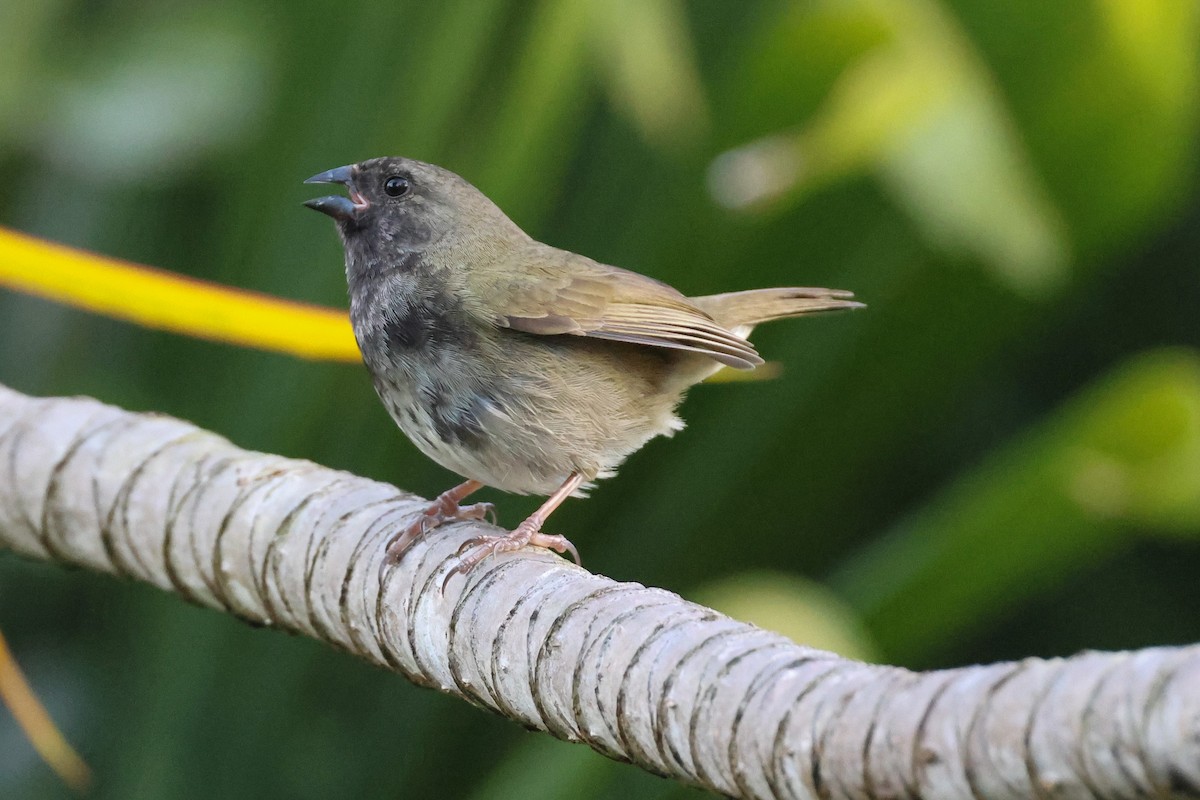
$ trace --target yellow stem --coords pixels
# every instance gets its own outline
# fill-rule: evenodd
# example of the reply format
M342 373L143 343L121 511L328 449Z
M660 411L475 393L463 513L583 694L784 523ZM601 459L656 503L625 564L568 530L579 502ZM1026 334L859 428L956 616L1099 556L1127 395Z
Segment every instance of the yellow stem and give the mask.
M49 767L71 788L81 793L87 790L91 784L92 778L90 770L86 764L67 742L30 686L15 660L2 633L0 633L0 700L10 711L32 745Z
M233 344L290 354L308 359L358 362L360 357L345 311L277 298L268 295L223 286L79 250L0 228L0 285L142 326Z

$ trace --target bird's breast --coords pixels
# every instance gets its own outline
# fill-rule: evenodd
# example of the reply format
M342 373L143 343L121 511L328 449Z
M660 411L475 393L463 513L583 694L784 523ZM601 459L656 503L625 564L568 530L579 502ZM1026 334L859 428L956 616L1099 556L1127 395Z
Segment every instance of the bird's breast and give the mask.
M434 368L438 363L470 352L478 346L480 334L478 326L465 310L462 302L439 273L411 266L405 269L374 275L360 281L351 280L351 321L364 360L373 373L397 369L416 370Z

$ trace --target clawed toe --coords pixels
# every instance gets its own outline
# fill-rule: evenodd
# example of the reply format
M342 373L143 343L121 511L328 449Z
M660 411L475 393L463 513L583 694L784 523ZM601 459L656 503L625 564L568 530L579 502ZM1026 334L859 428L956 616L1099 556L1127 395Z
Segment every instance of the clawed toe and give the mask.
M466 540L456 551L455 556L461 559L467 552L477 548L486 548L507 538L500 536L479 536Z
M381 572L389 566L398 562L412 545L416 541L435 528L450 522L490 519L494 525L496 518L494 504L485 502L462 506L458 503L469 494L483 485L474 481L467 482L442 494L423 510L416 520L391 539L386 546L385 557L381 566Z
M466 506L463 506L458 509L458 514L454 516L454 520L487 520L491 525L496 525L497 521L497 517L494 504L489 502L481 502Z
M457 563L449 569L442 583L442 593L456 574L465 574L475 566L491 556L518 550L528 545L550 550L562 554L570 554L577 565L581 563L577 548L564 536L544 534L538 531L530 531L527 525L523 524L506 536L480 536L469 539L460 546L456 553Z
M477 564L492 555L509 550L518 548L522 545L512 546L510 536L480 536L466 540L458 549L455 554L457 561L448 571L442 582L441 590L443 594L449 582L456 574L464 574Z
M467 571L490 556L517 550L529 545L551 550L561 555L569 554L576 564L582 563L578 551L570 541L563 536L542 534L540 529L548 516L559 504L582 484L585 478L582 473L572 473L535 513L510 533L503 536L480 536L467 540L458 550L455 557L457 562L448 571L442 583L442 592L453 576ZM488 520L494 525L497 518L493 504L484 502L465 506L460 504L465 497L483 486L480 481L468 480L459 486L443 493L422 512L415 521L388 542L380 569L382 579L385 568L399 561L415 541L433 529L448 522L470 520Z
M583 565L577 548L566 538L560 535L551 535L536 533L529 538L529 544L554 551L561 555L565 555L569 553L574 562L578 565Z
M416 540L425 533L425 519L423 517L391 538L386 546L385 555L381 570L398 562Z

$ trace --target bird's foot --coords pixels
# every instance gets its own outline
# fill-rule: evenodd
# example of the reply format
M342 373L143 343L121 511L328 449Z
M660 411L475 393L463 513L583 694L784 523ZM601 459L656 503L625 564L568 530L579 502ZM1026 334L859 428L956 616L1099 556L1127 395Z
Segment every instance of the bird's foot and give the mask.
M491 503L483 502L460 506L460 501L476 488L469 482L445 492L438 496L421 514L418 519L390 540L386 550L385 565L397 563L414 542L430 531L446 523L459 521L488 520L494 525L496 521L495 506Z
M540 530L540 522L535 515L521 524L509 534L501 536L484 535L467 540L458 550L458 562L449 570L442 583L442 592L455 574L464 574L476 565L491 556L521 549L528 545L554 551L561 555L570 554L576 564L582 564L577 548L564 536L543 534Z

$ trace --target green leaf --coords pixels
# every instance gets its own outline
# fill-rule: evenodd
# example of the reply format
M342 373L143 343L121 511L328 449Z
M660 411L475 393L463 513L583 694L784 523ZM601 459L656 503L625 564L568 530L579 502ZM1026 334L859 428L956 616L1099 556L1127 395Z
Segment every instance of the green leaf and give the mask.
M885 536L851 559L830 583L861 612L889 655L907 656L935 649L938 642L979 626L1072 573L1115 555L1142 528L1172 533L1200 534L1200 357L1189 351L1167 351L1140 356L1058 411L1038 427L962 477Z
M731 208L753 208L798 197L837 179L873 170L893 192L931 242L950 253L974 256L1014 290L1041 294L1063 282L1067 260L1067 235L1021 144L1014 125L987 70L962 31L942 7L923 0L888 2L865 0L851 5L844 22L850 31L861 29L863 13L871 15L889 36L847 65L821 109L798 130L781 132L732 150L714 161L710 179L717 201Z
M827 587L797 575L771 571L755 571L736 574L700 588L691 597L697 602L711 607L734 618L786 636L796 642L851 658L870 660L875 656L875 649L856 611Z
M662 146L694 143L707 132L708 123L706 105L682 5L678 0L593 0L591 4L593 47L599 62L600 76L619 109L627 115L650 142Z

